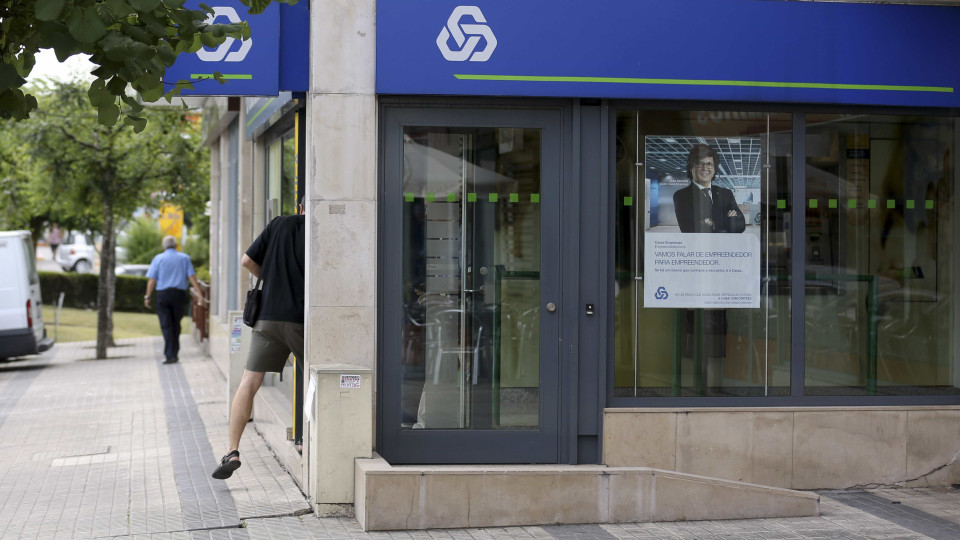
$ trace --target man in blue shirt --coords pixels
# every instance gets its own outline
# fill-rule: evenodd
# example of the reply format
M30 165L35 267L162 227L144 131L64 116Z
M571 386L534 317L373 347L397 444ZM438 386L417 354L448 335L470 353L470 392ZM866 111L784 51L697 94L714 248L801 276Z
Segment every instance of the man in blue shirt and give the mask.
M203 295L189 255L177 251L176 239L172 236L166 236L162 242L164 252L154 257L147 272L148 281L144 302L146 307L150 308L150 298L153 291L157 289L157 303L156 308L164 340L164 365L178 362L180 325L187 299L188 279L197 293L198 302L203 300Z

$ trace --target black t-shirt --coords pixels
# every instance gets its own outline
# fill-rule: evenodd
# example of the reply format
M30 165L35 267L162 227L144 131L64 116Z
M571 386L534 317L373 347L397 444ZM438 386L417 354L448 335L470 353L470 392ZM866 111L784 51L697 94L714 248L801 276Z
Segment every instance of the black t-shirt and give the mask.
M270 222L246 251L246 255L261 266L263 297L259 319L300 323L304 322L305 224L304 215L279 216ZM269 254L269 260L264 259Z

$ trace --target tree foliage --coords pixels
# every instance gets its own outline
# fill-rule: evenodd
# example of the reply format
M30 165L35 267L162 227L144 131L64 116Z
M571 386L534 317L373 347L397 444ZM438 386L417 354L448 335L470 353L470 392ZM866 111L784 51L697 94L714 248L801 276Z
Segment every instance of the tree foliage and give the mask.
M154 102L164 97L169 101L184 88L192 88L189 81L164 81L165 72L180 54L197 52L202 46L216 47L230 37L246 40L251 36L247 23L207 24L212 9L203 4L200 10L186 9L184 0L9 0L0 3L0 118L26 119L39 106L36 96L24 92L25 79L34 67L36 54L42 49L53 49L59 61L78 54L90 55L91 62L99 66L93 73L96 78L87 89L89 104L96 108L99 122L105 125L116 124L119 119L139 132L143 130L147 119L137 95L145 102ZM253 14L262 12L272 0L241 0Z
M149 122L138 136L127 124L102 125L86 103L86 91L77 83L61 83L50 95L41 97L41 109L32 118L17 125L25 139L30 158L43 172L35 186L41 198L55 198L58 212L87 229L98 230L102 236L99 288L97 358L106 358L106 348L112 341L111 333L115 278L114 270L117 228L140 207L159 208L164 202L178 205L189 211L202 212L209 184L209 162L207 150L201 143L199 122L178 108L166 107L147 107L141 113Z
M143 217L133 222L127 229L125 238L121 242L121 246L126 249L127 264L149 264L155 256L163 252L162 243L163 236L159 228L156 220Z

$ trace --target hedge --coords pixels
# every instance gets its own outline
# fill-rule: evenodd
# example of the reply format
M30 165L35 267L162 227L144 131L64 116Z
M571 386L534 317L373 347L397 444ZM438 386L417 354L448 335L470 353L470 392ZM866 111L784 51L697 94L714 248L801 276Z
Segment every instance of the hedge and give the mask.
M89 274L46 272L39 272L42 299L47 304L56 304L61 292L65 293L64 300L64 307L84 309L96 309L97 305L98 279L98 274ZM149 309L144 306L143 297L148 279L142 276L117 275L114 311L153 313L153 308ZM156 301L154 297L152 306Z

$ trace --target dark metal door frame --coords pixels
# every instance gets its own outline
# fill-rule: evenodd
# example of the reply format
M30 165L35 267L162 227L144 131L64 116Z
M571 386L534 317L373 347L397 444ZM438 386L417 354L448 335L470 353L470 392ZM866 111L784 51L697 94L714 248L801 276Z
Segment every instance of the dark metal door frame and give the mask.
M377 447L382 456L390 463L558 463L569 459L568 426L561 411L561 388L567 372L561 368L561 333L567 325L561 286L562 262L570 258L561 256L563 231L561 218L565 177L569 164L569 137L563 128L570 109L563 106L536 108L463 108L385 106L381 108L381 135L379 211L378 360ZM402 345L401 321L402 261L402 172L403 130L405 126L536 128L541 129L541 214L540 381L539 430L401 429L401 378L399 356ZM556 311L550 313L544 308L549 301L558 304Z

